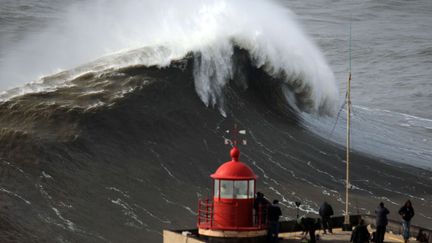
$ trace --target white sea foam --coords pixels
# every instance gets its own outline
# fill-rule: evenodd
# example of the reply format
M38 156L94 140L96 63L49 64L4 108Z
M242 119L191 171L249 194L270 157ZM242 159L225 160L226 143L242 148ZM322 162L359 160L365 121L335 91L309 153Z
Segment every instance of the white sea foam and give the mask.
M0 192L3 192L18 198L25 202L26 204L31 205L31 202L25 199L21 196L16 193L10 191L4 188L1 188L0 186Z
M192 0L176 1L138 0L120 1L97 0L92 2L78 3L64 14L63 20L47 29L25 39L16 45L13 52L6 53L0 68L1 89L12 87L48 74L68 69L96 60L95 68L119 67L137 64L166 66L174 59L182 58L189 52L201 53L195 64L195 89L205 104L212 105L222 101L221 91L233 74L232 54L234 44L248 50L256 66L261 67L274 77L285 77L286 87L290 86L293 93L300 94L309 93L307 98L311 100L310 107L305 107L309 111L333 112L337 103L337 91L332 72L318 49L303 32L297 23L295 15L285 7L273 1L258 0L254 1L240 0L235 1L221 0L210 0L206 1ZM97 59L110 54L110 58Z
M142 221L138 216L132 207L127 203L119 198L115 199L117 200L110 200L112 203L117 205L121 207L122 209L123 214L133 221L126 222L126 225L133 227L140 228L142 228L142 226L147 226L147 224ZM134 224L137 223L138 223L138 225Z
M150 211L147 209L143 207L138 205L139 204L134 204L134 206L143 210L146 214L155 219L161 222L166 224L170 224L171 222L171 221L166 219L162 219L161 217L154 214Z
M47 179L53 179L53 177L44 171L42 171L42 177L43 177Z
M334 176L327 172L319 169L314 166L313 166L311 161L309 161L308 160L307 165L310 167L314 170L318 172L319 173L324 174L330 177L332 181L333 181L337 183L338 181Z
M40 188L39 189L39 191L43 197L50 201L52 200L52 198L45 189L42 184L36 184L36 187Z
M160 163L161 167L167 172L170 177L175 178L171 171L162 163Z
M16 165L15 164L8 161L3 161L3 163L17 170L21 173L25 175L26 176L27 176L25 172L20 168Z
M167 198L167 197L168 196L163 193L161 193L161 196L164 201L168 204L170 204L178 206L186 210L191 214L195 216L198 214L195 212L189 207L185 205L180 204L176 202L172 201Z
M54 207L51 207L54 212L55 212L59 219L61 219L63 223L67 226L68 229L72 231L76 231L76 227L74 223L68 219L64 218L58 209Z
M128 193L129 192L125 192L115 187L105 187L105 189L114 191L120 193L123 197L127 198L131 198L130 197Z
M194 211L188 206L183 205L182 207L186 210L191 214L194 216L195 216L198 214Z

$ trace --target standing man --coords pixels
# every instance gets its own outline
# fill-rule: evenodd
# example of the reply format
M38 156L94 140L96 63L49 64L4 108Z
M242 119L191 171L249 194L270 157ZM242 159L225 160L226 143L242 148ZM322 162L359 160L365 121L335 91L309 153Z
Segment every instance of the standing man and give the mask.
M324 201L324 203L320 206L319 210L319 214L321 217L324 234L326 234L326 229L328 229L329 233L332 233L331 218L331 217L334 213L332 208L331 205Z
M383 243L384 238L386 230L386 227L388 223L387 215L389 214L389 210L386 208L384 206L383 202L381 202L378 207L375 211L376 215L376 243Z
M410 236L410 221L414 215L414 210L413 208L410 200L407 200L403 207L400 208L399 213L402 217L403 234L404 242L407 243Z
M268 208L268 212L269 226L268 233L267 237L269 242L274 243L278 243L279 223L279 218L282 214L281 210L279 206L279 202L278 200L274 200L272 205Z

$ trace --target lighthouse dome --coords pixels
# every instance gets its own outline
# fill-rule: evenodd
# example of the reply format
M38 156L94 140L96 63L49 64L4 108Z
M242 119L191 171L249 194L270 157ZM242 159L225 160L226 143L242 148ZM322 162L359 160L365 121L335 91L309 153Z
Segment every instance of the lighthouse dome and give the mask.
M256 179L257 177L254 173L252 169L247 165L242 162L238 161L239 156L240 152L237 147L234 147L230 152L230 154L232 158L232 160L227 162L223 164L217 169L215 173L210 176L214 179L220 179L237 180L241 180Z

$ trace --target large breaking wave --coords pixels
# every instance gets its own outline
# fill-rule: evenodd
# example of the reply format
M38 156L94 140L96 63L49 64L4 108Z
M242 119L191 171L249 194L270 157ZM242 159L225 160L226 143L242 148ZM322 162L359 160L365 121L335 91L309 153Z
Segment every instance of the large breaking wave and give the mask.
M279 81L278 85L286 101L293 107L312 113L316 112L330 114L334 113L337 102L337 91L333 75L321 53L303 32L295 20L295 15L286 8L272 1L214 1L142 1L134 0L126 2L101 0L90 4L77 4L66 13L65 20L36 35L30 36L11 52L3 57L3 62L0 67L0 79L4 88L33 79L37 81L2 94L3 99L27 92L39 91L69 85L72 79L87 72L138 65L166 67L174 60L179 60L194 52L194 72L195 88L202 101L207 105L216 105L225 114L223 89L239 70L234 61L235 48L243 49L247 51L254 66L263 69L271 76ZM49 77L34 79L39 76L76 66L80 67ZM91 61L91 64L81 65Z

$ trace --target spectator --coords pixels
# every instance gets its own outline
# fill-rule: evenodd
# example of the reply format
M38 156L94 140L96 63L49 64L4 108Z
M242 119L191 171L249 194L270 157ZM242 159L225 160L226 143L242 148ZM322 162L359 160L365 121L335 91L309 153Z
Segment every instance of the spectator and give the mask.
M376 243L383 243L386 230L386 227L388 223L387 215L389 214L389 210L388 209L384 207L384 203L382 202L381 202L378 207L375 211L376 215Z
M318 219L316 219L308 217L301 217L298 221L304 232L305 233L309 232L309 236L310 238L308 242L311 243L316 243L315 232L320 227L320 223Z
M282 214L281 210L279 206L279 202L278 200L274 200L272 205L268 208L268 218L269 222L268 237L267 237L269 242L276 243L278 242L279 224L279 218Z
M410 222L412 218L414 215L414 210L413 208L410 200L407 200L405 204L400 208L399 213L402 217L403 234L404 242L407 243L410 236Z
M365 223L363 219L361 219L359 223L354 229L352 233L350 242L355 243L361 243L370 242L370 234Z
M321 217L322 225L324 233L325 235L326 233L326 229L328 229L329 233L332 233L331 218L331 217L334 213L332 208L330 204L329 205L326 201L320 206L319 210L319 214Z

